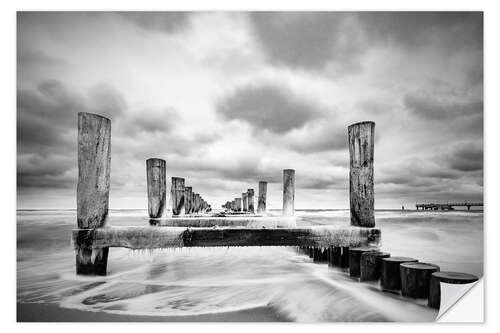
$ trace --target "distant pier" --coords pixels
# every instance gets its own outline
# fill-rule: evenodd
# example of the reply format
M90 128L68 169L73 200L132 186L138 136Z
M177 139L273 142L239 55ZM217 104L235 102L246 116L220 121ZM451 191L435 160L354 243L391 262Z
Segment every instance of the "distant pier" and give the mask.
M456 206L457 207L467 207L467 210L470 210L471 207L483 207L483 203L481 202L455 202L453 203L430 203L416 204L416 209L419 210L454 210Z

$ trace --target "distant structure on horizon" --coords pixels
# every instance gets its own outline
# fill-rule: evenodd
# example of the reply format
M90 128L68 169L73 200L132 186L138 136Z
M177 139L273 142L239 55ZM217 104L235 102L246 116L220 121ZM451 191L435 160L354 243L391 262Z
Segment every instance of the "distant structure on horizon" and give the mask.
M483 203L481 202L456 202L454 203L429 203L421 204L417 203L416 206L416 210L422 209L423 210L454 210L456 206L457 207L467 207L467 210L470 210L471 207L483 207Z

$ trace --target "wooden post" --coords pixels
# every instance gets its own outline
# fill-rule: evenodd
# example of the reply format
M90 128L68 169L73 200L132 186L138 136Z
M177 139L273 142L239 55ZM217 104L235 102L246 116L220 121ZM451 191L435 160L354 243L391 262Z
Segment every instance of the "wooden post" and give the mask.
M341 257L340 268L349 268L349 247L342 247L342 252Z
M350 248L349 251L349 273L351 277L359 277L360 275L360 261L361 255L362 253L376 250L376 248L364 247L359 247L357 248Z
M151 158L146 160L147 176L148 207L149 217L152 218L160 218L162 215L165 207L166 197L166 164L165 160L157 158Z
M401 285L401 295L414 298L426 298L429 296L430 280L432 273L436 272L440 270L439 266L432 264L416 262L417 263L403 263L400 265Z
M185 199L184 200L185 192L185 182L184 178L176 177L171 177L171 189L172 211L172 215L178 215L183 214L185 211L184 203Z
M477 276L470 274L454 272L436 272L431 275L429 295L428 302L428 306L436 309L440 309L440 297L441 293L440 288L441 283L454 284L468 284L476 282L479 278Z
M200 195L197 193L195 193L194 196L194 201L195 213L199 213L200 209Z
M78 117L78 173L77 196L77 224L79 229L94 229L104 227L108 214L110 178L111 152L111 120L95 114L79 112ZM76 274L87 274L106 275L108 254L109 248L93 249L92 242L85 237L88 231L78 231L81 237L77 237Z
M350 203L351 225L365 227L375 227L374 208L374 179L373 172L374 150L374 136L375 122L368 121L354 124L348 127L349 150L350 156Z
M252 189L248 189L247 192L248 210L250 213L254 213L255 212L254 205L254 190Z
M248 211L248 193L244 192L246 193L242 193L242 211L244 211L244 212Z
M283 216L294 216L294 203L295 181L295 170L291 169L284 169L283 172L283 210L282 212Z
M388 258L383 258L381 268L381 288L386 291L397 291L401 290L400 264L408 262L418 262L418 260L413 258L407 257L390 257Z
M332 247L332 251L331 258L332 266L340 267L341 265L341 248L339 247Z
M259 186L258 184L259 189L258 200L258 206L257 211L260 215L266 212L266 208L267 188L267 182L265 181L259 181Z
M381 272L382 258L386 258L390 257L390 254L386 252L380 252L366 252L362 253L360 261L360 281L375 281L380 278Z
M186 215L191 213L192 205L191 199L192 191L192 187L185 187L184 200L184 205Z

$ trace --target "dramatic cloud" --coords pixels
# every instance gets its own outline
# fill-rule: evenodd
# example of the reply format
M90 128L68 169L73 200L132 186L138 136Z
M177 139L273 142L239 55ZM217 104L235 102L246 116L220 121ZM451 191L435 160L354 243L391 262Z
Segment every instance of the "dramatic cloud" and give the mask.
M188 12L145 12L141 11L139 12L130 12L118 13L123 17L133 22L143 29L162 32L175 33L188 25L190 13Z
M440 119L446 119L481 114L483 110L483 104L482 100L472 99L474 100L458 100L452 99L447 96L438 96L421 91L419 92L410 93L405 96L404 102L406 106L417 115L423 118L431 120Z
M254 23L257 37L264 47L271 60L279 65L317 70L327 66L329 62L337 62L343 67L342 71L351 71L358 68L357 55L364 50L360 41L360 31L353 28L353 19L352 15L340 13L285 12L261 13L252 13L252 19Z
M300 98L288 89L272 85L248 85L237 89L231 94L220 101L217 107L217 111L226 118L232 120L242 120L259 129L266 129L273 132L282 133L295 129L303 127L308 122L321 116L321 110L310 101Z
M447 159L450 166L453 170L464 171L479 171L483 169L483 148L482 144L473 142L468 142L464 143L460 143L455 146L452 151L448 154Z
M413 205L416 201L481 200L483 189L483 13L435 12L116 12L19 12L17 19L17 162L18 202L20 208L74 207L77 176L76 156L77 112L92 112L108 117L112 120L111 208L146 208L145 160L153 156L167 161L167 180L175 176L181 177L216 208L251 187L255 189L259 180L268 180L268 207L280 208L282 204L282 169L296 169L296 208L348 208L349 154L347 144L347 126L358 121L375 120L375 188L377 209Z

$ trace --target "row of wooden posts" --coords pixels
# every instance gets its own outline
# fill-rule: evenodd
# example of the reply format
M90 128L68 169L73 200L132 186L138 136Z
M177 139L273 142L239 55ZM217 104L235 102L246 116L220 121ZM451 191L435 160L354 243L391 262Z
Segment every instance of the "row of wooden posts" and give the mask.
M160 218L163 214L166 203L166 161L158 158L151 158L146 161L147 177L148 211L150 218ZM172 215L175 216L190 214L206 213L210 211L211 207L200 194L193 192L192 187L185 187L185 178L175 177L171 177L171 193Z
M283 205L282 216L294 216L295 185L295 170L291 169L285 169L283 172ZM254 189L250 188L239 197L236 198L232 201L228 201L222 206L227 212L234 213L255 213L254 204ZM266 213L267 189L267 181L259 181L258 186L257 211L258 214L262 214Z
M111 152L111 120L93 113L78 113L78 160L77 215L78 227L82 229L89 229L101 227L105 224L108 213L110 178ZM350 170L349 174L351 225L365 227L375 227L374 210L373 170L374 144L374 136L375 122L368 121L354 124L348 127L348 134L350 161ZM166 196L166 161L157 158L147 160L148 196L148 206L149 214L153 219L162 215L165 206ZM205 210L211 208L202 198L196 199L196 195L187 195L190 187L183 187L183 178L173 178L172 185L172 208L174 215L181 213L183 208L185 213L188 204L188 212L193 212L192 205L196 206L196 202L200 202ZM295 178L295 171L287 168L283 173L283 215L290 216L294 214ZM265 199L267 187L267 183L263 182L259 184L259 202L258 209L265 209Z
M465 284L472 283L478 280L477 276L470 274L454 272L441 272L438 265L420 262L416 259L408 257L391 257L390 253L381 251L372 247L359 247L355 248L331 246L327 248L309 247L300 247L300 252L307 254L316 263L327 262L329 266L345 269L351 277L362 281L380 281L381 290L389 292L399 293L403 296L417 299L426 298L429 307L438 309L440 305L441 291L440 282L451 284Z

